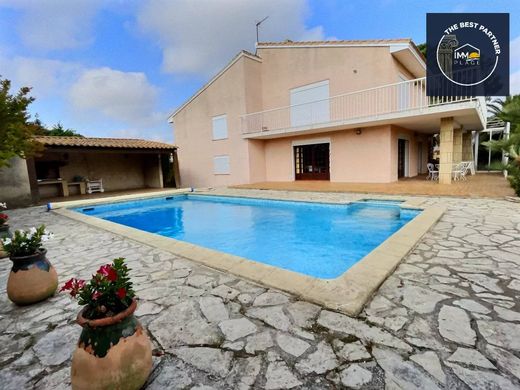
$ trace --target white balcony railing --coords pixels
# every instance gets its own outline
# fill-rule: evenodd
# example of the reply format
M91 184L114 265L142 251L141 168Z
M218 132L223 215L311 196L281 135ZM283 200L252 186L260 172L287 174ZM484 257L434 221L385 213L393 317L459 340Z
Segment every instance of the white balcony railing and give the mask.
M485 101L482 107L482 99L466 96L438 97L426 97L426 78L415 79L335 96L325 99L302 104L294 105L243 115L241 119L241 128L243 134L278 132L291 131L295 129L315 128L319 125L325 127L351 120L374 119L381 115L397 113L404 113L408 111L473 100L478 100L481 118L485 118Z

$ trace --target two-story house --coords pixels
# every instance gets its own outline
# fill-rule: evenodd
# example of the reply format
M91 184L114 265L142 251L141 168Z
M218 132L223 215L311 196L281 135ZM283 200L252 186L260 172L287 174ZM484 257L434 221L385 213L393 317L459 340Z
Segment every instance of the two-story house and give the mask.
M451 170L454 162L472 159L471 130L481 130L485 125L485 106L482 99L468 97L430 98L426 96L425 60L411 39L380 40L258 43L256 55L242 51L214 77L169 117L174 128L183 186L220 186L268 181L327 180L338 182L360 182L387 183L426 172L432 134L440 134L440 183L451 183Z

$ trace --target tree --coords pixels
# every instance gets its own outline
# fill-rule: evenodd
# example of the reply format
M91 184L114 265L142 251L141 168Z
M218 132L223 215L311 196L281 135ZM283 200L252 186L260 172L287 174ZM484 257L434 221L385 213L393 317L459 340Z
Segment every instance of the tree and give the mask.
M44 129L46 130L44 135L53 136L68 136L83 137L82 135L78 133L74 130L69 128L65 129L62 124L59 122L57 124L53 125L51 129Z
M520 166L520 95L513 96L509 96L504 100L498 99L489 104L488 106L493 115L505 122L510 122L510 134L508 139L503 139L495 141L491 141L485 144L492 150L497 151L502 151L507 154Z
M34 134L38 136L67 136L84 137L80 134L74 130L69 128L65 129L60 121L54 125L50 128L46 127L41 121L38 116L38 114L35 115L36 119L28 124L34 128Z
M418 44L417 47L419 50L424 56L426 59L427 49L427 44L425 43L421 43L423 44Z
M30 157L42 149L41 145L33 140L33 136L35 132L35 128L29 120L31 115L27 111L29 106L35 99L29 95L31 89L28 87L23 87L15 94L10 93L11 83L10 79L0 79L0 167L7 166L10 159L17 156L23 158Z

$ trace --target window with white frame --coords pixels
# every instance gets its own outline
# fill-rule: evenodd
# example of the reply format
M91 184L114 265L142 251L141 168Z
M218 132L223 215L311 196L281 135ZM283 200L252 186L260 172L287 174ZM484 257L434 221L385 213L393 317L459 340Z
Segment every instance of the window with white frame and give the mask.
M214 174L230 174L230 170L229 157L228 155L221 155L219 156L214 156Z
M228 138L227 119L227 115L219 115L221 116L216 116L212 118L212 122L213 140L217 140L226 139Z

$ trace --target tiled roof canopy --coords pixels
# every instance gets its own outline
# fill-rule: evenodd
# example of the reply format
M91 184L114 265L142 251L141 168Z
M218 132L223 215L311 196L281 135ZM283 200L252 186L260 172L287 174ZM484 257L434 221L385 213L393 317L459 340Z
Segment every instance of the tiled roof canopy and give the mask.
M324 45L361 45L368 44L372 45L383 44L389 44L408 43L412 42L410 38L401 38L397 39L381 39L359 40L343 40L321 41L290 41L290 40L279 42L261 42L257 43L257 47L266 46L301 46Z
M172 150L178 148L174 145L160 142L137 139L111 138L95 138L79 137L57 136L35 136L35 140L41 143L45 146L50 147L54 146L59 147L90 148L130 149L153 149Z

